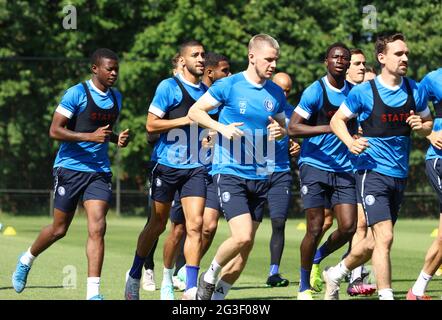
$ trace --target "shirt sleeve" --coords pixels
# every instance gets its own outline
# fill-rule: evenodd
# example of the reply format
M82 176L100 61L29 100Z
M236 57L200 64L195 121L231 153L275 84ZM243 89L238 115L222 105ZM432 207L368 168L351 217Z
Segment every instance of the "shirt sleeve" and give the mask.
M63 96L59 105L56 109L56 112L60 113L66 117L70 119L74 116L78 114L81 107L81 102L83 99L85 94L77 85L68 89Z
M178 104L182 100L182 95L181 91L178 86L174 86L170 79L166 79L161 82L158 86L155 93L153 100L149 107L149 112L154 114L160 118L163 118L168 111L174 106Z
M311 115L315 113L319 110L319 106L322 105L322 90L320 86L318 81L317 81L311 85L307 88L306 88L301 97L301 99L297 107L295 108L294 112L298 113L302 117L307 120L311 117Z
M362 102L360 92L361 91L357 89L359 88L353 88L349 93L345 100L344 101L341 105L340 108L344 113L347 117L352 118L356 116L361 113Z
M230 90L230 77L226 77L215 82L210 87L204 96L207 98L211 97L210 102L211 106L218 106L225 103L229 94Z

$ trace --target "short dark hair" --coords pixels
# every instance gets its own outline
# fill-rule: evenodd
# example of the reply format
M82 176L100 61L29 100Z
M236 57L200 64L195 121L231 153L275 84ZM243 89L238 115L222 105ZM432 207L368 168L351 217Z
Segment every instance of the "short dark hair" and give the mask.
M328 47L326 51L325 59L327 59L329 54L332 49L337 48L342 48L346 50L349 54L349 58L351 57L351 53L350 50L344 43L340 42L335 42Z
M188 40L181 44L178 51L180 56L182 56L183 55L186 48L191 47L199 46L203 46L200 41L194 40Z
M365 56L365 55L362 49L358 48L354 48L350 50L350 54L352 55L357 54L361 54Z
M365 69L366 71L364 72L370 72L372 73L377 74L377 72L376 68L370 65L366 65Z
M105 58L118 61L119 59L117 54L111 50L106 48L100 48L96 50L95 51L91 57L91 64L99 65L101 59Z
M379 53L386 53L387 44L399 40L405 41L405 36L401 33L394 33L396 34L391 34L387 35L379 36L376 41L375 48L376 60L378 60L377 56L378 56Z
M205 64L204 62L205 67L217 67L220 61L225 61L229 62L229 60L226 56L213 52L207 52L205 55Z
M177 68L180 55L181 54L177 53L172 57L171 62L172 66L174 69Z

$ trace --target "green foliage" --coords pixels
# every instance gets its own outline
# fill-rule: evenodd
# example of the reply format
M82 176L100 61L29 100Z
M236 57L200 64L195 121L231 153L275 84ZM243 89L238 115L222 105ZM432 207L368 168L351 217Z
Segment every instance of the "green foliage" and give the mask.
M442 55L442 39L439 35L442 13L440 0L392 1L321 0L317 1L252 0L224 1L204 0L151 0L128 2L112 0L32 1L0 1L0 135L2 143L0 147L0 188L50 188L52 183L50 176L51 168L58 144L50 140L47 134L54 109L66 89L89 77L88 57L97 47L109 47L121 56L120 78L117 86L124 95L124 104L120 124L121 129L130 128L134 138L128 148L121 151L122 168L120 176L128 188L141 187L144 180L144 169L150 153L145 136L145 121L148 108L158 83L170 75L170 60L182 41L194 38L204 42L206 49L226 54L232 60L233 72L241 71L247 64L247 45L251 36L258 33L269 33L280 41L281 57L277 68L291 74L294 80L293 94L290 98L292 104L296 104L304 88L326 72L322 62L327 45L340 40L351 47L362 47L370 64L374 65L373 42L378 33L396 31L406 33L411 53L409 75L419 80L428 72L440 66ZM377 30L363 29L363 5L374 5L377 11ZM77 30L64 30L62 23L64 18L63 7L68 4L75 6L77 13ZM422 167L426 142L420 139L411 157L411 165ZM115 148L111 148L111 157L115 157ZM26 59L22 57L39 57L42 59Z

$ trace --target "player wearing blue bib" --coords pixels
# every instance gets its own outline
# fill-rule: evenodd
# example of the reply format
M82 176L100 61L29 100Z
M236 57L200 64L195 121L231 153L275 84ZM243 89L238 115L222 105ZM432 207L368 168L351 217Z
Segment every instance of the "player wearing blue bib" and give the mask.
M364 239L352 247L350 254L337 266L324 271L323 275L327 285L325 299L338 299L339 285L341 280L351 270L365 262L371 257L375 273L378 292L380 300L394 300L391 284L391 268L390 251L393 240L393 229L403 197L408 173L408 163L410 148L410 138L411 130L424 137L430 134L432 126L431 114L414 81L405 77L407 71L409 51L402 33L378 38L376 42L376 55L382 69L381 74L376 79L356 86L351 92L331 121L333 131L352 153L358 156L355 164L357 185L357 195L363 206L367 223L371 230ZM351 136L346 128L346 122L356 117L363 130L363 136L356 139Z
M165 241L163 248L163 261L164 265L163 278L161 286L161 300L174 300L173 280L172 276L175 270L174 266L177 255L180 248L181 241L185 234L185 228L186 220L180 200L176 193L170 216L171 224L170 231ZM203 139L200 155L208 173L206 181L207 191L205 206L203 214L203 221L201 245L201 259L209 248L217 229L219 213L219 203L216 189L210 174L213 148L213 140L210 139L217 133L213 132ZM230 66L229 61L225 56L211 52L207 52L205 56L204 71L202 81L208 88L216 81L230 75ZM177 262L176 269L182 268Z
M104 239L106 224L105 220L112 194L111 173L108 155L108 141L115 143L120 147L125 147L128 143L129 133L127 129L118 135L114 134L112 130L120 112L122 99L120 93L110 88L117 80L119 67L117 54L108 49L97 49L92 56L92 79L68 89L62 99L53 116L50 131L51 138L62 141L54 165L54 203L53 224L43 228L38 237L29 249L20 257L15 271L12 278L13 288L19 293L24 290L28 273L35 258L54 243L65 235L74 216L78 201L82 200L87 215L88 225L87 257L88 261L87 300L102 300L103 298L99 293L100 278L104 254Z
M442 163L441 165L442 152L442 68L429 73L424 78L420 84L420 90L425 100L431 100L433 104L435 112L434 124L432 133L427 137L431 143L427 152L426 159L426 172L430 183L438 195L440 207L440 215L438 231L438 235L426 253L425 262L423 267L416 281L411 289L407 293L407 300L428 300L432 298L425 294L426 289L428 284L438 269L442 262L442 249L441 245L442 231L442 187L441 183L442 175Z
M261 220L268 187L268 176L275 168L267 163L274 163L274 139L282 138L285 134L285 125L284 106L286 102L282 89L269 80L274 71L279 54L279 46L276 40L265 34L255 35L250 41L248 49L249 64L247 70L218 81L211 86L208 91L189 111L189 117L203 126L220 133L215 145L212 171L220 200L221 208L229 224L231 236L221 244L207 272L201 273L196 299L207 300L211 299L219 273L224 266L223 279L228 283L233 284L243 270L252 247L254 236ZM207 112L222 105L218 121L213 120Z
M298 295L298 300L312 300L312 290L320 292L320 287L311 286L310 281L312 264L318 264L326 257L350 240L355 231L357 215L356 210L356 194L352 163L347 148L331 131L329 124L331 117L335 113L350 91L351 86L345 79L350 59L350 51L343 43L334 43L328 47L325 60L327 67L327 75L311 85L304 91L299 104L292 116L289 126L289 134L298 137L303 137L299 162L300 168L301 194L307 219L307 230L301 245L301 277ZM332 208L337 218L338 228L332 233L324 244L316 251L317 246L320 240L324 221L326 208ZM356 134L357 123L351 123L352 129Z
M187 235L185 249L187 281L183 299L191 299L195 296L201 253L201 238L202 218L206 194L206 170L199 158L200 143L198 126L187 117L187 113L190 107L206 90L206 86L198 81L204 70L204 58L205 52L203 47L198 41L189 41L181 45L179 64L183 66L183 73L176 76L162 81L158 87L148 112L146 127L149 134L161 134L154 148L152 158L156 159L157 164L152 171L152 216L139 235L135 257L125 286L125 299L130 300L138 300L141 274L144 261L160 235L164 232L175 193L178 191L186 219Z

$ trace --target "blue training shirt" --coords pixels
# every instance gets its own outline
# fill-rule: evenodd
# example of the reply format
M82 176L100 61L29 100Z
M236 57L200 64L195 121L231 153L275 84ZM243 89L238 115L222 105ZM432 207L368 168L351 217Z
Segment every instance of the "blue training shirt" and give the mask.
M198 167L203 165L200 160L199 154L200 152L202 136L202 130L195 124L192 125L173 129L161 134L159 139L156 143L151 158L156 160L160 164L179 169L189 169ZM149 108L149 112L154 114L162 119L170 109L180 104L183 98L182 92L176 81L172 77L162 81L157 88L152 102ZM191 97L196 101L206 92L207 88L202 82L194 84L184 79L183 75L179 74L177 76Z
M306 164L322 170L333 172L345 172L352 171L353 167L349 154L348 148L341 142L337 136L332 133L328 133L304 139L301 146L301 154L298 162L299 166ZM323 106L323 90L318 80L305 89L301 97L301 101L294 111L307 120L314 114L318 112ZM340 106L350 92L351 88L349 84L345 81L344 87L340 89L333 87L325 75L322 79L325 85L327 95L330 103L335 106Z
M64 141L61 144L54 163L54 168L61 167L73 170L85 172L111 172L108 154L108 148L109 142L102 143L88 142L70 142ZM55 111L70 119L84 111L87 105L87 96L83 86L79 83L66 91L59 105ZM97 106L104 109L112 109L114 101L110 90L103 92L96 87L90 79L86 83L91 94L92 98ZM113 89L120 111L122 104L122 96L117 90Z
M283 172L290 171L290 162L288 149L289 147L289 136L287 135L282 139L276 141L275 146L275 167L274 172ZM286 124L288 123L294 110L294 107L288 103L285 104L284 111L286 119Z
M408 174L409 157L411 141L409 136L393 136L389 137L367 137L369 146L364 152L357 157L355 164L356 170L363 170L370 169L385 175L398 178L406 178ZM369 117L373 109L373 92L369 82L365 82L353 88L349 95L340 108L347 117L352 118L357 116L358 122L361 123ZM376 87L383 102L390 107L400 107L404 105L408 98L406 86L403 79L399 86L392 87L385 84L379 75L375 79ZM415 81L409 79L409 83L412 90L416 106L416 112L423 117L429 116L430 112L419 90Z
M423 98L426 103L430 100L435 104L442 102L442 68L440 68L427 74L421 82L419 88L422 94ZM437 158L442 158L442 150L437 149L430 143L426 156L426 160ZM435 118L433 125L433 131L438 132L442 130L442 118Z
M228 174L254 180L267 179L269 174L275 171L275 141L268 141L267 135L268 117L283 116L286 100L282 89L270 80L266 80L262 85L255 83L247 78L246 72L242 72L216 81L202 98L207 100L213 106L221 106L218 122L226 125L236 122L243 122L244 125L237 127L245 133L243 138L230 141L218 134L215 148L211 174Z

